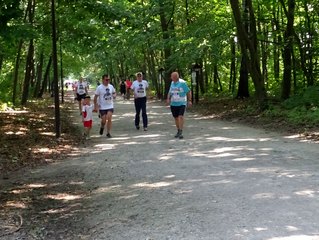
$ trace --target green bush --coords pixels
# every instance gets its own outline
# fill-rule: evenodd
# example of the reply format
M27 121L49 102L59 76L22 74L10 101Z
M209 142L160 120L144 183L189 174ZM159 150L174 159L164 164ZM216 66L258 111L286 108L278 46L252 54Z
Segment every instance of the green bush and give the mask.
M11 92L12 87L10 82L6 81L2 81L1 83L0 81L0 101L3 102L7 102L11 100L12 100L12 90Z
M291 97L283 102L283 107L287 109L291 109L295 108L302 107L310 108L315 106L319 107L319 87L310 87L308 88L300 94L297 94Z

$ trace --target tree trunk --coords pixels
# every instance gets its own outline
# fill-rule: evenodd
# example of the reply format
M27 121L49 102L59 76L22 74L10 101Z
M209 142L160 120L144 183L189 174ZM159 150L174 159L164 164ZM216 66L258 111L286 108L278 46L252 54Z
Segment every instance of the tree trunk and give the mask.
M38 93L39 93L42 80L42 72L44 61L44 55L43 51L40 55L40 57L39 61L37 65L36 81L34 90L33 95L34 98L36 98Z
M157 70L156 72L154 53L149 46L147 50L148 52L148 57L149 67L148 65L149 71L149 79L155 87L156 89L156 93L159 93L159 89L158 86L159 86L158 82ZM149 44L150 46L150 43Z
M59 88L58 84L59 80L58 75L58 68L57 47L57 42L56 29L55 8L55 1L51 0L51 4L52 28L52 53L54 80L53 78L54 92L55 112L55 128L56 138L59 138L61 134L61 126L60 113L59 92Z
M23 86L21 101L21 105L26 105L29 95L29 88L31 83L32 85L34 74L34 40L30 38L26 62L25 75ZM26 13L26 17L28 17L28 21L31 26L33 26L34 22L35 6L35 0L29 0L28 3Z
M313 68L314 70L313 59L314 52L313 45L314 47L313 41L313 37L315 33L314 27L311 21L308 8L309 8L309 4L305 1L304 2L305 15L307 31L306 36L306 54L307 60L306 65L307 63L307 69L305 73L305 74L307 81L307 86L312 86L314 85Z
M238 87L237 98L247 98L250 96L249 93L249 89L248 80L249 82L248 66L247 45L245 44L243 49L241 52L241 63L239 80ZM243 13L242 15L244 20L243 24L245 31L246 31L248 35L250 31L249 24L249 13L247 4L247 0L243 0L242 5Z
M280 71L280 52L278 46L281 46L281 43L282 39L280 33L278 33L279 29L280 29L279 18L279 7L276 8L277 4L277 0L274 0L273 5L273 22L272 26L273 38L275 40L275 44L273 46L273 55L274 73L274 77L277 83L278 81L279 83Z
M288 12L286 9L283 0L280 0L281 4L285 11L287 18L287 24L286 29L284 35L284 42L283 57L284 69L282 85L282 93L281 95L282 99L288 99L290 96L291 91L292 69L292 54L293 48L294 28L293 26L294 22L295 0L289 0L288 3Z
M50 70L52 62L52 56L50 56L46 69L45 73L43 77L43 80L42 85L40 91L37 96L38 98L42 98L43 95L48 85L48 82Z
M198 80L200 90L201 94L204 94L206 92L205 85L205 81L204 79L205 75L203 73L203 67L202 67L200 71L200 74ZM199 59L200 64L201 63L200 65L203 66L203 61L202 59Z
M213 91L217 93L219 93L219 89L218 78L218 70L216 62L213 67Z
M61 88L60 86L61 94L61 102L63 105L64 101L64 85L63 80L64 76L63 71L63 60L62 43L62 38L61 35L59 39L60 47L59 49L60 53L60 82Z
M159 9L160 19L162 31L162 35L164 46L164 69L165 67L164 77L165 85L164 90L165 88L164 94L164 98L166 98L169 90L171 81L170 76L171 72L176 69L172 69L172 68L168 61L171 55L171 48L169 44L170 35L169 30L169 29L174 28L173 23L173 18L172 20L173 15L167 20L166 14L167 10L165 7L165 1L159 1ZM173 10L172 13L174 12Z
M236 47L235 42L233 38L232 37L230 42L231 46L231 57L230 74L229 90L229 92L230 90L233 95L235 91L236 80L237 76L236 71Z
M27 56L25 72L25 76L23 86L22 96L21 101L21 105L26 105L29 95L29 88L32 80L31 79L33 75L34 63L34 42L32 38L29 43L28 53Z
M253 81L255 89L256 96L259 102L259 106L263 109L268 105L266 105L267 95L266 90L264 85L264 81L263 77L261 73L260 64L260 59L258 54L257 41L256 23L255 18L253 11L251 0L246 0L249 13L250 27L250 34L249 36L246 30L245 30L241 16L240 11L238 0L232 0L230 1L233 12L237 30L238 38L241 47L241 51L246 51L246 47L250 55L246 54L249 56L248 69Z
M240 74L239 79L237 97L235 98L242 99L247 98L250 96L248 88L248 75L249 77L248 70L248 58L246 53L243 53L241 59Z
M262 73L263 79L267 80L268 78L268 70L267 66L268 58L268 36L269 32L268 29L268 25L269 24L265 23L262 25L261 21L259 21L257 27L258 25L258 32L263 34L263 37L264 41L261 41L260 44L261 53ZM265 81L265 87L266 85L268 90L268 81ZM258 12L261 12L260 5L258 5Z
M18 80L20 64L21 53L23 44L23 42L24 41L20 40L18 46L17 56L16 56L14 72L13 87L13 91L12 100L14 106L16 103L17 90L18 84Z

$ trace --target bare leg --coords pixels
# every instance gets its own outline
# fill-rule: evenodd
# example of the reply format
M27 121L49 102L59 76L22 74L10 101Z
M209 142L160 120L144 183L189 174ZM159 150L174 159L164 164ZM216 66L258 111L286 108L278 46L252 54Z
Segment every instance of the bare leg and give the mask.
M102 116L101 117L101 126L99 127L104 128L106 123L107 118L107 114L106 114Z
M177 117L175 119L174 117L175 120L175 124L178 131L179 129L179 118Z
M184 121L184 117L182 116L177 116L179 117L175 118L175 123L176 127L178 130L182 130L183 129Z
M112 114L114 114L110 111L109 110L106 116L107 122L107 133L110 133L112 125Z
M178 119L179 125L179 129L182 130L183 130L184 121L184 117L183 116L179 116Z
M90 134L91 128L87 128L87 136L90 137Z

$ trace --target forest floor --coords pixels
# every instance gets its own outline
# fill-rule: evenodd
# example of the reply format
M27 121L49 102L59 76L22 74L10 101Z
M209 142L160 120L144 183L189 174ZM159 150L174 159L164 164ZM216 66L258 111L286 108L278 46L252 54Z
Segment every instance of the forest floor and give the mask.
M8 174L22 168L31 168L40 165L49 163L59 159L64 159L67 154L71 153L74 149L79 144L78 140L81 133L70 120L69 111L74 108L74 103L69 101L61 106L61 138L57 142L55 132L55 113L53 99L47 96L45 99L29 102L28 107L15 110L9 109L0 113L0 132L1 136L0 141L0 172L3 178L7 178Z
M317 144L316 129L306 130L312 141L305 141L304 128L292 127L280 119L273 120L261 119L258 114L247 114L244 108L250 102L223 100L211 104L195 105L186 115L184 134L185 140L174 139L175 129L169 108L159 101L148 102L149 128L147 132L136 130L133 124L134 114L133 101L116 100L116 110L113 117L112 139L98 135L99 119L95 113L91 140L83 141L81 134L81 119L72 95L68 91L67 102L61 107L62 137L56 142L54 131L54 109L51 98L43 102L30 104L28 108L17 112L4 112L0 114L1 139L0 160L0 240L76 239L89 240L93 239L132 240L174 240L185 239L190 240L303 239L319 239L318 225L319 217L318 195L319 169Z

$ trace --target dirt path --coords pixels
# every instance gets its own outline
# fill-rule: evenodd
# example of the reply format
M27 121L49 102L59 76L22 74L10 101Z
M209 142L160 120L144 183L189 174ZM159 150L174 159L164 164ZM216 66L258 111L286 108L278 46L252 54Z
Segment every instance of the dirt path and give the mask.
M265 240L308 240L319 239L319 177L318 144L306 143L283 136L230 123L206 119L188 112L184 134L185 139L177 140L173 137L175 130L169 109L159 103L148 103L149 132L134 129L133 101L125 102L117 100L112 134L113 139L98 136L98 118L95 117L94 137L67 160L27 172L22 171L6 180L0 180L1 208L0 239L101 239L120 240L124 239L137 240L187 239L192 240L238 240L256 239ZM78 112L74 111L73 115L76 123L81 124Z

